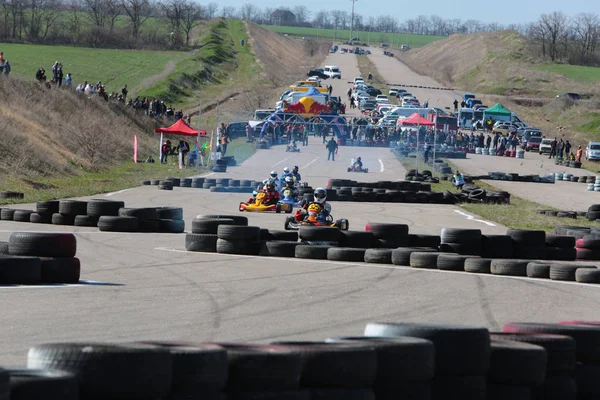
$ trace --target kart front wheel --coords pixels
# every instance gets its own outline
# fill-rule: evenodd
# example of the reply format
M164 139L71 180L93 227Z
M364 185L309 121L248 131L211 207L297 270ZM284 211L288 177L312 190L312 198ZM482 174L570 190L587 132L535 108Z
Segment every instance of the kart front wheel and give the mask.
M280 213L281 211L281 204L277 203L275 207L275 211L276 213Z
M287 217L284 223L284 229L287 230L291 230L290 223L294 221L294 217Z
M242 202L240 202L239 209L240 212L243 212L244 210L243 205L244 207L244 203Z
M352 168L348 168L347 171L347 172L351 172Z

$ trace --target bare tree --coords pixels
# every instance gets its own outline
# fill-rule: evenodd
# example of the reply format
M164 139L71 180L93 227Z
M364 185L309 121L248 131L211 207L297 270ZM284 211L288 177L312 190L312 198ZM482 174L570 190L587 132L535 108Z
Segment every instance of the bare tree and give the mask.
M61 15L59 10L63 9L61 0L47 0L46 6L40 14L41 26L40 36L43 40L46 38L51 29L59 19Z
M186 38L186 45L190 46L189 45L190 38L193 28L197 26L200 22L200 20L203 16L204 11L203 7L198 4L191 2L186 2L183 8L182 24L182 28L185 34Z
M319 28L326 28L330 26L331 14L331 13L327 11L322 10L316 13L313 23Z
M170 36L170 43L173 48L177 48L181 46L183 41L182 36L182 30L184 18L184 10L187 6L186 0L168 0L160 5L165 16L169 21L171 31Z
M219 6L217 3L213 2L209 3L208 3L206 7L206 18L211 19L215 17L219 8Z
M75 42L78 43L81 29L80 29L83 16L82 15L82 7L81 0L70 0L67 6L69 12L68 16L69 28L68 28L74 38Z
M122 5L123 9L128 16L132 31L132 36L134 40L137 40L142 26L148 18L151 10L150 4L148 0L123 0Z
M551 60L554 61L560 57L558 49L559 39L564 36L567 25L567 17L561 12L554 12L551 14L541 14L540 21L544 27L548 35L548 54Z
M310 17L310 12L308 8L306 6L302 5L298 5L293 8L293 11L296 17L296 22L299 24L303 24L307 22Z
M251 21L257 13L258 11L257 7L254 4L250 3L246 3L241 6L240 11L240 15L241 19L249 21Z
M222 17L227 19L231 19L235 18L236 12L236 11L235 7L231 6L224 6L222 9L221 15Z
M122 13L122 0L106 0L106 5L107 19L109 26L109 33L113 34L114 27L116 20Z
M572 31L574 43L577 50L577 61L580 63L585 64L589 62L592 55L595 53L600 32L600 22L597 15L589 13L585 13L577 15L572 21Z

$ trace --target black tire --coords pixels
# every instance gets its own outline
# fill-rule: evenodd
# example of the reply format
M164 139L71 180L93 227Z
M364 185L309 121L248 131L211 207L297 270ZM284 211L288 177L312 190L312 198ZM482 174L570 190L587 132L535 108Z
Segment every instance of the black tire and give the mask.
M230 240L218 238L216 243L216 247L217 253L228 254L253 255L259 255L261 247L260 241L251 241L247 239L237 240Z
M391 388L399 383L408 382L422 382L431 380L434 375L435 349L432 342L421 338L403 337L377 337L359 336L357 337L339 337L326 339L328 343L355 343L369 346L374 348L377 354L377 376L374 388Z
M528 277L550 279L550 263L533 262L529 262L526 268L526 272Z
M527 259L531 260L536 259L546 259L546 245L538 246L531 246L523 244L515 243L513 246L513 253L515 258L522 259Z
M577 384L577 399L596 399L600 398L600 388L598 385L598 376L600 376L600 366L596 365L588 365L579 363L576 368L575 376Z
M375 242L374 236L372 232L356 231L349 231L341 231L339 240L340 246L344 247L359 248L369 248L374 246Z
M546 242L546 246L552 247L563 248L574 248L576 240L575 237L570 236L556 235L547 235L545 240ZM600 240L599 243L600 245Z
M306 245L301 243L300 245L296 246L295 251L295 258L312 259L318 259L327 260L328 249L332 246L322 245Z
M309 392L309 398L312 400L375 400L375 396L374 392L370 389L344 389L322 388L312 388Z
M573 248L546 247L545 259L549 260L566 261L575 261L577 254L577 249Z
M183 219L183 208L179 207L157 207L156 209L158 213L158 219L162 219L181 220Z
M600 283L600 269L580 268L576 270L575 277L575 281L582 283L596 283L594 284Z
M486 386L486 400L532 400L532 388L527 386L519 386L500 384L488 382Z
M122 201L118 201L99 199L92 199L87 202L87 210L86 215L99 218L101 216L119 216L119 209L124 207L125 203Z
M173 186L179 187L181 183L181 179L176 177L166 177L165 180L170 181L171 181Z
M547 377L543 384L533 389L532 400L576 400L577 396L577 386L575 378L568 376L555 376L551 377Z
M43 283L62 284L75 284L79 282L81 271L81 264L79 259L74 257L69 258L65 257L58 258L56 257L41 257L41 280Z
M328 249L327 255L327 259L333 261L361 262L364 262L365 254L366 249L336 247L332 247Z
M310 226L300 226L298 232L300 241L315 241L338 242L341 240L341 231L338 227Z
M523 244L529 246L545 246L545 239L546 235L545 231L539 230L529 230L507 229L507 235L511 237L516 243Z
M441 238L439 235L417 234L409 234L409 246L414 247L423 247L437 249L441 243Z
M160 222L157 220L140 220L139 223L139 232L148 233L158 233L160 229Z
M141 183L142 186L151 185L151 181L149 180L143 180Z
M548 376L562 374L567 375L572 374L575 369L576 363L576 343L574 339L568 336L547 334L526 334L500 333L492 332L490 335L492 340L498 341L503 340L514 342L522 342L540 346L544 348L547 354L546 371L548 371Z
M160 180L158 180L152 179L154 180L150 180L150 184L154 186L156 186L160 184Z
M453 271L465 271L465 260L471 257L462 255L448 254L440 254L437 259L436 265L438 269L442 270Z
M374 244L377 248L393 249L401 247L407 247L409 244L409 239L407 235L403 237L394 238L388 239L375 239Z
M77 245L76 239L74 235L70 233L14 232L9 239L9 250L11 255L31 256L42 257L74 257L76 253Z
M473 255L477 256L481 255L482 251L482 247L481 242L473 242L471 243L441 243L439 247L440 252L449 253L455 253L461 255Z
M580 248L576 248L576 259L579 260L600 260L600 250L596 250Z
M185 221L177 219L174 220L170 219L158 219L158 232L163 233L183 233L185 230Z
M261 229L261 240L265 240L268 241L272 240L279 241L285 241L298 242L298 232L294 231L278 230L270 230L265 229L263 232Z
M436 252L422 252L416 251L418 252L411 252L410 256L409 261L410 266L416 268L437 269L437 259L440 253Z
M491 347L490 368L487 374L488 380L495 383L533 387L539 385L544 381L546 374L546 370L547 356L546 351L543 347L527 343L507 341L505 340L491 340Z
M300 384L304 387L310 387L317 388L321 387L344 388L370 388L375 380L377 363L376 354L374 348L355 342L334 343L318 342L276 342L275 344L282 345L300 354L303 360L303 366Z
M139 220L134 217L104 216L103 216L98 219L98 227L100 231L121 232L135 232L139 231Z
M267 253L262 255L277 257L295 257L295 252L296 246L300 244L299 242L283 241L268 241L264 243L264 247Z
M504 325L502 331L508 333L516 333L539 334L545 333L570 336L576 341L576 360L583 363L598 363L600 360L600 326L580 325L569 325L545 323L532 323L512 322Z
M470 243L474 242L481 241L481 230L477 229L461 229L443 228L441 232L441 243Z
M202 219L206 218L215 219L230 219L234 221L234 225L243 226L248 226L248 218L244 216L234 215L230 215L208 214L201 214L196 216L196 219Z
M234 225L234 221L231 219L227 219L223 218L219 219L213 218L196 218L192 220L192 233L205 234L212 234L217 235L217 230L219 225Z
M41 215L46 215L50 216L55 213L59 213L59 201L57 200L50 200L48 201L40 201L36 203L36 212Z
M33 223L40 223L51 224L52 220L52 216L50 215L45 214L41 215L37 213L32 213L30 216L30 222Z
M169 398L182 399L186 396L199 396L196 398L206 398L198 395L205 392L220 391L224 389L227 381L228 368L227 351L218 345L212 344L201 344L189 346L179 344L175 342L147 341L142 343L166 348L171 354L172 360L172 376L171 393Z
M153 220L154 221L159 219L159 214L156 208L120 208L118 211L118 215L121 216L135 217L139 219L140 222L145 221Z
M7 241L0 241L0 254L9 255L9 242Z
M98 221L98 217L93 217L86 215L76 215L74 219L74 225L76 226L97 227Z
M527 265L529 262L528 260L510 259L493 259L491 263L491 273L495 275L522 276L527 276Z
M365 250L364 257L364 262L370 263L385 264L392 264L392 249L374 249L370 248Z
M394 265L406 266L410 266L410 257L411 253L416 252L433 252L437 253L437 250L426 248L415 247L413 248L408 247L406 248L400 248L392 250L391 260Z
M216 252L217 250L216 245L218 237L216 234L205 234L187 233L185 240L185 248L187 251L204 252Z
M489 333L486 328L453 325L406 323L368 323L365 329L364 336L387 337L407 336L423 338L431 341L435 347L435 374L455 377L462 375L483 375L488 370L491 351Z
M74 225L74 221L75 217L74 215L65 215L58 213L56 213L52 215L51 219L51 223L55 225L67 225L71 226Z
M597 270L597 267L595 266L576 264L568 264L552 263L550 269L549 276L551 280L572 281L576 281L576 271L579 269L590 269Z
M227 389L238 391L259 391L265 389L272 391L289 390L297 390L303 364L300 354L283 346L258 344L248 344L216 343L227 350L228 362L229 366L228 371Z
M171 380L172 358L168 350L154 346L138 344L130 344L110 345L92 343L46 344L33 347L29 350L27 361L27 368L56 369L67 371L75 374L78 380L81 398L96 399L106 398L121 399L145 399L165 397L169 392Z
M13 221L18 222L30 222L30 216L35 212L32 210L20 210L16 209L13 215Z
M10 400L17 400L42 399L55 400L79 400L79 394L78 383L75 375L70 373L56 370L15 369L8 371L10 375ZM9 397L1 397L0 393L0 398L5 399Z
M0 210L0 220L8 220L12 221L13 220L14 212L16 211L15 209L3 208L1 209Z
M513 242L511 237L506 235L482 235L482 257L489 258L512 258L514 253L513 246Z
M190 178L181 178L180 181L180 185L181 187L185 187L190 188L192 184L192 179Z
M558 215L558 211L552 210L546 210L545 213L546 216L555 217L559 216Z
M24 198L24 194L20 192L8 191L4 191L6 192L0 192L0 198L5 199L22 199Z
M376 238L381 239L394 239L400 237L404 237L408 236L409 227L405 224L383 223L375 223L369 222L366 226L366 231L372 233Z
M41 261L39 257L23 256L13 256L5 255L0 258L0 284L37 284L41 282Z
M256 241L260 241L260 228L252 226L226 225L219 225L217 229L217 234L220 240L221 239L236 241L241 240Z
M492 259L488 258L468 257L464 261L464 271L474 273L480 273L491 274L491 265Z
M596 250L600 250L600 239L596 239L595 236L589 235L585 235L582 239L578 239L576 242L577 248L580 248ZM574 246L571 247L575 247L575 244ZM575 239L574 236L573 239Z
M69 200L59 200L59 213L66 216L72 216L73 218L77 215L86 215L87 211L87 201Z

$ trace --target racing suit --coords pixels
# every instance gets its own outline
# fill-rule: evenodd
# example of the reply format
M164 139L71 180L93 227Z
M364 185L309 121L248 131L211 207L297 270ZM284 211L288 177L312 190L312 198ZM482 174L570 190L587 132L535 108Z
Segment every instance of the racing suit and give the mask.
M268 205L276 204L280 199L280 196L278 191L276 190L265 190L266 196L267 196L266 203Z
M320 204L322 203L312 202L306 202L302 207L303 210L301 219L302 218L303 220L306 216L308 212L308 207L312 204L319 204L321 207L321 211L318 216L318 221L322 223L326 223L327 222L327 218L331 213L331 207L328 203Z
M295 187L290 188L286 186L287 187L282 188L281 193L282 197L284 195L287 190L289 190L291 198L295 201L298 201L299 195L299 190Z
M263 185L266 185L269 181L273 181L275 185L275 189L276 191L280 191L282 184L282 180L281 180L278 178L270 178L263 181Z
M363 165L362 161L356 161L355 164L355 168L356 166L358 170L362 170L363 166Z
M301 176L298 172L294 173L292 171L291 176L293 176L295 180L295 184L298 185L299 185L299 184L301 180Z

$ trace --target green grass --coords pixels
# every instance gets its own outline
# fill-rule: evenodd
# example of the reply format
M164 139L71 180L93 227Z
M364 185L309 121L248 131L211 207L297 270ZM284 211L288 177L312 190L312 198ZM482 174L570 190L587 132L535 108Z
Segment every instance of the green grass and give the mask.
M28 80L34 80L36 71L41 67L45 68L48 79L52 79L52 67L55 61L62 62L64 74L71 73L75 84L85 81L94 82L102 81L108 92L119 91L127 83L131 95L144 79L161 73L169 62L178 62L190 56L190 52L127 50L97 49L78 47L22 44L2 43L2 50L5 54L5 58L10 62L12 68L11 75L15 75Z
M570 79L580 82L587 83L595 83L600 81L600 67L593 67L572 65L560 64L544 64L536 67L537 69L559 75L563 75Z
M404 44L413 47L419 47L424 46L434 41L446 38L443 36L406 34L360 31L352 30L352 38L360 38L360 43L386 43L393 47L398 47ZM350 34L350 30L341 30L312 28L265 25L264 28L272 30L276 32L293 36L307 36L325 39L330 39L342 42L351 39Z

